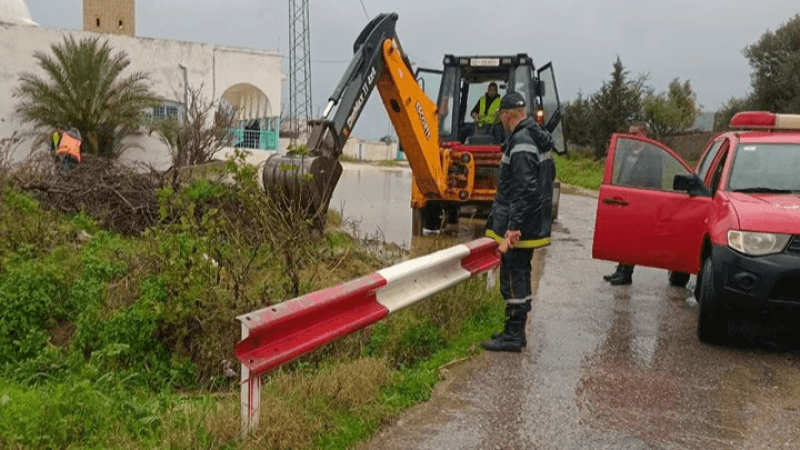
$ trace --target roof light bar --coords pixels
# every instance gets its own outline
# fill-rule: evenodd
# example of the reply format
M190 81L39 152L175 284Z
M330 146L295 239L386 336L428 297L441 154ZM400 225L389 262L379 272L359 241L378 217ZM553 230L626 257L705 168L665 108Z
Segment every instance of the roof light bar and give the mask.
M730 128L760 129L793 130L800 130L800 115L788 114L777 114L767 111L743 111L734 115L730 122Z
M745 111L734 114L730 122L730 128L752 128L771 129L775 127L776 119L776 114L766 111Z

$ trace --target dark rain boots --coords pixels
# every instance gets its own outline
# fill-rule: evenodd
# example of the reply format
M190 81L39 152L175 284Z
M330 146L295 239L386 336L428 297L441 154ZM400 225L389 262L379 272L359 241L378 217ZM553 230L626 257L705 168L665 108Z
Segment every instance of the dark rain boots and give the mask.
M510 305L506 307L507 313L507 320L504 330L491 340L481 343L486 350L493 351L521 352L522 347L526 346L525 331L525 327L529 305Z
M507 320L503 331L502 332L494 333L492 334L492 338L493 340L504 334L508 334L508 326L510 322L511 321ZM522 348L527 346L527 342L526 335L524 331L524 327L523 325L522 341L521 339L522 345L521 343Z
M613 279L619 276L622 265L618 264L615 270L612 274L606 275L603 276L604 281L609 281L609 282Z
M610 279L609 281L611 285L628 285L632 284L632 277L634 266L630 265L620 265L619 272L617 276Z
M524 332L522 333L521 346L523 348L527 346L527 341L525 333ZM495 333L492 335L492 339L495 339L504 333L500 332L502 333ZM504 332L506 331L505 329Z

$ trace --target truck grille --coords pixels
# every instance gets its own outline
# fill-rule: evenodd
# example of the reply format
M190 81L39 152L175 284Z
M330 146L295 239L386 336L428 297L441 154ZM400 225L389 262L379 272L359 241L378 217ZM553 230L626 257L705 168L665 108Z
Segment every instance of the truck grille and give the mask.
M788 247L786 251L789 253L799 256L800 256L800 235L795 235L792 241Z

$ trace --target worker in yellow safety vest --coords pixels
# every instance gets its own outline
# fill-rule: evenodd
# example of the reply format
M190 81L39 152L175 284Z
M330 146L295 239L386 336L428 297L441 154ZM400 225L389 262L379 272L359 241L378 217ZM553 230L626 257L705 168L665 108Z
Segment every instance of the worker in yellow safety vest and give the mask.
M491 82L488 87L486 94L481 97L471 112L471 116L475 122L477 129L481 130L488 125L498 124L499 120L497 117L497 113L500 108L501 99L498 93L498 86L496 82Z

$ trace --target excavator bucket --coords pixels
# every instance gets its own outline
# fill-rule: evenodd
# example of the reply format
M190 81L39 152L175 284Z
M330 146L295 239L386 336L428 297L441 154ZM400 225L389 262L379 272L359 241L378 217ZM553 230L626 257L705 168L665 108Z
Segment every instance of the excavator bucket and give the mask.
M338 160L320 156L312 156L294 155L290 153L286 155L275 154L267 160L262 175L263 185L267 194L272 196L284 210L292 210L305 219L313 221L314 229L321 231L325 226L329 204L334 189L342 173L342 167Z
M274 155L267 160L263 173L263 184L268 194L280 199L281 206L295 209L307 219L312 219L316 228L321 231L325 224L329 203L335 187L341 175L342 167L338 160L356 122L384 67L383 57L381 56L382 44L386 39L395 39L396 13L378 15L363 30L354 43L354 57L331 97L322 119L309 121L310 133L307 145L308 155L291 154Z

